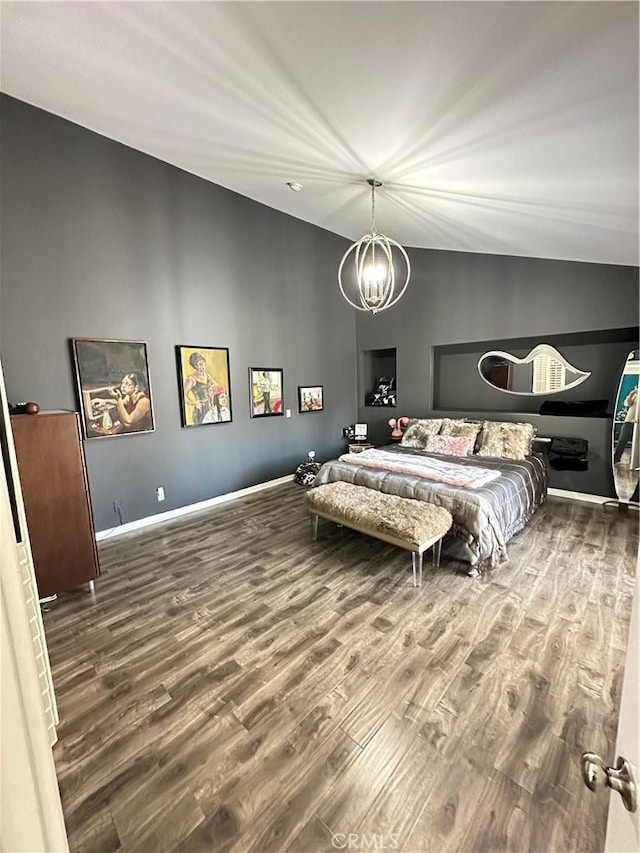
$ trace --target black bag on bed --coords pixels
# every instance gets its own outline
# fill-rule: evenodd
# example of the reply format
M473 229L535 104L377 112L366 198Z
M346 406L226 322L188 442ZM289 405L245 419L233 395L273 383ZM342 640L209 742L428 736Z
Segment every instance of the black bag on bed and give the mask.
M556 470L569 470L582 471L588 469L588 462L587 458L588 448L588 441L580 438L564 437L553 437L549 445L548 456L550 466Z

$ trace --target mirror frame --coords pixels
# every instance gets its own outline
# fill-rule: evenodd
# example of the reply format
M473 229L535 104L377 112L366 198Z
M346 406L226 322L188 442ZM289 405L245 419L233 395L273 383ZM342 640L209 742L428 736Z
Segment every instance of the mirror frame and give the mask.
M479 358L477 366L478 372L482 380L493 389L517 396L548 396L564 392L581 384L591 376L591 372L582 371L574 367L551 345L543 343L535 346L523 359L506 352L495 350L486 352ZM533 391L527 392L504 389L492 384L484 375L481 368L483 360L492 356L507 360L514 364L527 364L534 361L535 356L542 353L553 356L568 370L575 374L578 374L578 378L558 389L547 391Z
M640 426L636 416L631 440L629 474L629 482L626 488L621 488L620 476L616 476L621 473L616 466L615 457L617 442L615 432L617 424L626 423L617 419L617 415L624 405L624 400L630 391L623 397L623 389L625 377L630 376L636 376L635 389L640 386L640 360L638 356L638 350L633 349L630 353L623 365L616 393L612 426L611 441L611 467L613 474L614 485L620 506L638 506L633 496L637 493L640 480L640 469L631 467L635 456L636 465L640 464L637 457L640 453L639 445L640 441ZM631 362L637 367L633 370L628 369Z

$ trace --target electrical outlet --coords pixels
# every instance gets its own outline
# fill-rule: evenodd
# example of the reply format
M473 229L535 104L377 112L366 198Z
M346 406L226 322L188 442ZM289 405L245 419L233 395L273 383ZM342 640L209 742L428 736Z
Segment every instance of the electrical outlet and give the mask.
M165 500L165 495L164 488L162 487L157 487L156 491L157 501L161 502Z
M290 418L291 416L291 411L290 409L286 409L286 413L285 414L286 418Z

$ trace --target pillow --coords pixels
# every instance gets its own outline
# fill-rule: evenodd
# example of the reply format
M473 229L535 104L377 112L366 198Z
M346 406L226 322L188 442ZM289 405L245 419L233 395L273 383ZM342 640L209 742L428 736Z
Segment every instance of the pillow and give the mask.
M462 436L476 439L482 427L482 423L475 421L467 421L460 419L454 419L444 418L442 424L440 435L458 436Z
M443 435L427 436L426 449L427 451L435 453L461 457L470 455L472 453L474 444L474 437Z
M427 437L437 435L440 429L442 419L410 419L409 423L400 443L403 446L418 449L425 449Z
M536 430L532 425L527 423L493 422L485 421L483 425L482 444L476 455L483 457L498 457L518 460L523 459L531 453L531 447Z

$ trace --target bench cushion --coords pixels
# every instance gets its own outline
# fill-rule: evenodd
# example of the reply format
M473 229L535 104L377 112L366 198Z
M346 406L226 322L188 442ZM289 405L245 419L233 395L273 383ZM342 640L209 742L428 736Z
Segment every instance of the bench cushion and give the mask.
M444 508L421 501L385 494L372 489L343 482L335 482L313 488L306 494L309 510L343 519L346 525L351 524L403 540L416 545L445 535L452 523L451 513Z

